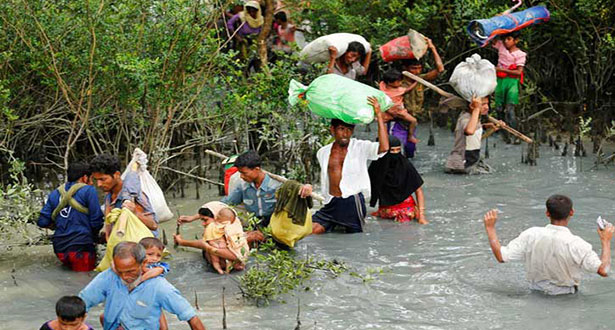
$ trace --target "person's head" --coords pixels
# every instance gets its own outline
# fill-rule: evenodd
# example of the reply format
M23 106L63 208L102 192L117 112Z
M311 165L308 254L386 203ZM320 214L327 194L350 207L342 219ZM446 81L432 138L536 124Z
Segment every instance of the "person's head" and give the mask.
M489 104L490 100L488 96L485 97L479 98L478 98L480 105L480 115L487 115L489 112ZM472 108L471 110L468 106L468 112L472 112Z
M354 131L355 125L347 123L339 119L331 119L330 131L336 143L342 147L346 147L349 143L352 135Z
M415 59L404 59L406 60L402 60L402 66L404 71L407 71L415 75L418 75L422 73L423 67L422 63L419 60Z
M256 19L260 10L260 6L257 1L248 1L245 5L244 7L247 12L252 18Z
M146 253L143 246L134 242L124 241L116 245L113 250L113 269L120 278L123 284L127 286L129 290L133 289L139 284L142 273L142 268L146 262Z
M89 164L85 162L74 162L69 164L67 171L67 182L78 182L87 184L91 184L91 176L92 172Z
M59 328L58 330L76 330L81 328L86 318L86 306L83 300L77 296L64 296L57 301L56 306L56 312Z
M393 154L397 154L401 153L402 149L402 145L400 140L396 137L391 135L389 137L389 153Z
M286 13L282 11L278 12L274 15L275 22L280 25L282 25L288 21Z
M147 237L140 240L139 244L143 246L145 250L146 258L146 263L149 264L160 262L162 258L164 249L164 245L158 238L152 237Z
M574 212L572 200L568 196L560 195L556 194L549 197L545 204L547 209L546 214L551 222L558 221L564 221L568 219L573 216Z
M384 73L383 78L382 78L385 84L390 87L395 88L400 87L402 83L402 73L395 69L390 69Z
M364 45L362 43L355 41L349 43L346 51L343 55L342 57L344 62L349 65L359 60L364 56L365 56L366 52Z
M501 37L503 43L506 49L510 50L512 48L516 46L519 41L520 35L520 31L515 31L510 33L506 34Z
M237 168L240 175L241 179L249 183L255 182L263 173L261 169L261 164L262 162L260 157L256 151L251 150L244 153L237 157L234 164Z
M232 223L235 219L235 212L231 209L227 207L225 207L220 210L214 220L218 223L223 223L227 222Z
M231 14L236 14L242 11L243 11L243 5L239 4L233 4L230 10Z
M96 186L106 192L110 192L115 187L122 182L121 176L119 159L115 156L107 154L102 154L93 158L90 164L92 174L92 178L96 180Z
M198 210L198 213L199 217L202 221L202 224L205 225L211 220L213 220L215 217L212 211L208 208L203 207Z

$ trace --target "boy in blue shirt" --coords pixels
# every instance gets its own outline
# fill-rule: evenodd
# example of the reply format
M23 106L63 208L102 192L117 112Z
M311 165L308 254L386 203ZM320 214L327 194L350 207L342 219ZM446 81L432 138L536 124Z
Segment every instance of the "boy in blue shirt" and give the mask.
M103 215L99 205L98 196L95 188L90 185L91 170L89 164L82 162L76 162L69 165L67 173L67 182L50 193L46 202L40 213L37 223L38 227L55 229L52 240L54 251L59 260L73 271L92 271L96 265L96 242L99 232L103 225Z

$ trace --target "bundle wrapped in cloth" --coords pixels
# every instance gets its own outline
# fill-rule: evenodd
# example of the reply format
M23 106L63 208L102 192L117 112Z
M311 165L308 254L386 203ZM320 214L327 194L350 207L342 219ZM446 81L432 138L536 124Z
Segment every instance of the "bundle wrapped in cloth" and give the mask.
M452 74L449 81L451 85L459 95L468 101L471 101L473 96L479 98L487 96L494 92L497 84L496 72L495 67L492 63L487 60L483 59L477 53L473 55L457 65Z
M320 63L329 61L329 47L333 46L338 50L337 57L342 56L346 51L349 43L356 41L361 43L365 48L366 53L370 51L371 49L370 43L360 35L348 33L333 33L335 34L326 35L318 38L306 45L301 51L299 56L302 61L309 63Z
M327 74L317 78L308 86L303 85L295 80L291 80L289 87L289 102L292 106L296 104L301 100L305 100L309 108L314 114L331 119L339 119L347 123L354 124L368 124L374 120L374 113L373 109L367 102L367 97L374 96L378 101L383 112L389 109L393 104L392 100L383 92L374 88L356 81L334 74Z
M392 40L380 47L380 52L382 59L386 62L405 59L420 59L427 52L427 44L423 35L412 29L410 29L407 35Z
M550 18L550 13L544 6L535 6L519 12L505 14L487 19L473 20L468 24L467 31L473 41L474 41L482 47L498 35L506 34L512 32L517 31L532 25L547 22Z

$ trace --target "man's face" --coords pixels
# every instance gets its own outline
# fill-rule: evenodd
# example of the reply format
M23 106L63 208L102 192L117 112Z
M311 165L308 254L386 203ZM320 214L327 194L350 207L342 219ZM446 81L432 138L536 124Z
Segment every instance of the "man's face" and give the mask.
M138 263L135 258L131 257L122 259L113 257L114 270L121 279L126 286L130 288L134 288L135 282L139 279L142 274L142 267L145 262L145 260L143 264Z
M405 70L415 75L418 75L422 73L423 68L421 64L414 64L405 67Z
M121 173L118 171L112 175L106 174L99 172L93 172L92 177L96 182L96 186L104 192L111 192L114 187L121 181Z
M349 143L350 139L352 136L354 129L343 125L339 125L336 127L331 126L330 129L332 135L333 135L335 142L339 145L343 147L346 147Z
M353 51L349 51L344 54L344 62L349 65L355 62L360 59L360 54L357 52Z
M77 330L81 328L83 324L85 317L86 316L79 318L77 318L72 321L68 321L60 317L58 317L59 330Z
M239 167L238 170L241 179L249 183L255 182L256 180L260 175L261 171L260 167L256 167L252 169L248 167Z

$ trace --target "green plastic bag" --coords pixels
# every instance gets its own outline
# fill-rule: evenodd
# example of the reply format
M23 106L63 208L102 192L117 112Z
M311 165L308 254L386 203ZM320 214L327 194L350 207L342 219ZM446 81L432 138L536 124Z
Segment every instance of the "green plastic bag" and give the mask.
M367 102L367 97L372 96L376 97L383 112L389 109L393 104L391 99L383 92L372 87L341 76L336 74L327 74L317 78L308 86L303 85L295 80L291 80L289 87L289 102L292 106L296 104L301 100L305 100L309 108L314 114L331 119L335 118L351 124L368 124L373 121L374 117L373 109Z

